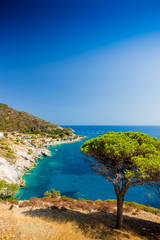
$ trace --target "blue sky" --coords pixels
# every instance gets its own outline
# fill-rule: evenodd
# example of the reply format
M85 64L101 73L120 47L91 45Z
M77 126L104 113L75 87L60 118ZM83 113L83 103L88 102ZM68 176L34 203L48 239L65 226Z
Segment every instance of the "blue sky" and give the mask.
M9 1L1 1L0 10L0 101L16 109L25 111L51 122L62 125L83 125L97 124L110 125L160 125L160 113L159 109L160 97L159 91L160 87L160 0L145 1L137 0L132 1L124 0L89 0L39 0Z

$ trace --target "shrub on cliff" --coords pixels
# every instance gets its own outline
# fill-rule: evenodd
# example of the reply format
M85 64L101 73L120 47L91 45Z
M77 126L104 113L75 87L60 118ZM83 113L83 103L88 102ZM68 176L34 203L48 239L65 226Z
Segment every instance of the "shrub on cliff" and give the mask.
M28 153L26 154L30 155L34 152L33 151L32 149L28 149Z
M15 159L16 158L13 153L11 153L7 152L5 156L7 158L11 159Z
M56 191L55 189L50 189L52 190L47 191L44 193L44 197L52 198L56 198L60 197L60 191Z
M1 180L0 183L0 198L3 199L7 199L13 197L18 191L18 184L13 184L15 183L10 184L3 180Z

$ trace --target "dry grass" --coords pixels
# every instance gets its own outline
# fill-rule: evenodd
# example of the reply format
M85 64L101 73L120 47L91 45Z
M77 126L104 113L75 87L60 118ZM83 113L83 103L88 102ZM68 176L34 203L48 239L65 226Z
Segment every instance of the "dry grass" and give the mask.
M111 209L103 209L101 202L96 202L96 207L100 208L98 210L90 212L89 209L82 210L85 205L80 199L75 207L82 205L82 209L70 209L69 202L73 208L73 201L66 201L52 200L51 202L47 203L46 199L42 201L36 198L31 198L32 206L20 204L21 208L15 205L11 211L9 210L10 203L5 204L0 204L0 240L10 240L14 239L19 240L55 240L89 240L93 239L114 240L160 240L160 218L154 214L148 213L128 207L126 209L124 220L124 229L121 231L114 229L115 222L116 218L115 211L112 204L110 204ZM95 203L89 201L88 204L93 205Z
M80 229L76 228L78 227L72 223L65 223L59 224L58 222L54 221L50 221L46 218L45 220L37 217L32 218L32 217L27 216L23 215L18 211L16 215L16 210L10 211L5 207L4 207L0 209L0 240L10 240L14 239L19 240L49 240L53 239L58 240L89 240L89 238L85 237Z

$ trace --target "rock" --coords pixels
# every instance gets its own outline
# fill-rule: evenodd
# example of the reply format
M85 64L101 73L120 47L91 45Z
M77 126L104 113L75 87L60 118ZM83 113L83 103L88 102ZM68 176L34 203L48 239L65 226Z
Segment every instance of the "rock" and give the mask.
M0 159L0 180L4 180L9 183L15 183L19 182L19 176L17 171L16 166L12 165L9 164L5 159L1 158Z
M41 155L42 154L44 156L50 156L51 155L50 151L46 149L42 149Z
M44 156L49 156L51 155L49 150L45 148L32 148L33 152L31 155L28 155L28 147L24 146L25 147L20 146L16 146L16 152L17 158L14 164L10 165L7 161L6 159L0 158L0 180L4 180L9 183L20 183L21 177L24 172L25 171L29 170L36 164L35 162L37 158L43 155Z

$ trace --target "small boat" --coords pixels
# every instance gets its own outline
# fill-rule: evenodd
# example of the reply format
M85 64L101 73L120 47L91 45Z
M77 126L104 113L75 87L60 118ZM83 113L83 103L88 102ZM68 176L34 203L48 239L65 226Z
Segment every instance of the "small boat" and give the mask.
M55 151L58 151L58 149L55 149Z

